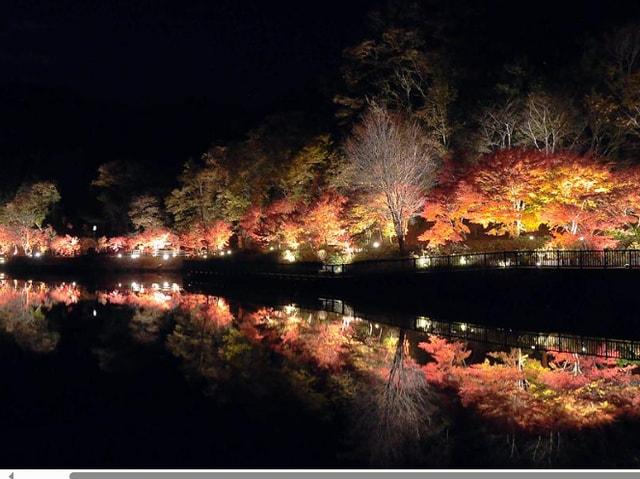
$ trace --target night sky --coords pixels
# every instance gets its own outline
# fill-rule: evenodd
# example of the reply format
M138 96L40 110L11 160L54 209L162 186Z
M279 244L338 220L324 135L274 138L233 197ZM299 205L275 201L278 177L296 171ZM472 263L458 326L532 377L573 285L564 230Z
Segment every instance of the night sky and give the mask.
M60 183L64 197L81 198L99 163L117 158L144 161L162 168L169 183L189 156L197 156L212 142L239 138L269 113L291 110L332 113L331 99L338 84L342 50L367 35L367 12L379 2L361 0L312 2L256 1L201 1L129 0L109 1L29 0L10 3L0 18L0 102L3 110L0 120L0 159L5 169L4 183L14 184L31 177L51 177ZM638 1L552 1L520 2L502 1L431 1L435 20L445 11L454 22L449 31L471 38L469 61L478 63L478 84L483 82L482 64L502 62L517 53L526 53L538 68L550 70L577 60L583 39L638 17Z

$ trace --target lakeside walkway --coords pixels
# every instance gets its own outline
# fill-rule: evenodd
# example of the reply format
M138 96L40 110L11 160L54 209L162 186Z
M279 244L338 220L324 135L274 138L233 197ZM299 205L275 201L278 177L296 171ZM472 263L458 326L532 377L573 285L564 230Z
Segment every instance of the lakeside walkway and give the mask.
M628 250L533 250L454 254L450 255L426 255L417 257L361 261L352 263L332 264L298 262L288 263L269 263L237 262L224 259L219 260L185 259L185 270L196 275L238 275L251 274L304 280L328 277L346 277L362 275L407 272L421 273L452 270L507 269L627 269L640 268L640 250Z

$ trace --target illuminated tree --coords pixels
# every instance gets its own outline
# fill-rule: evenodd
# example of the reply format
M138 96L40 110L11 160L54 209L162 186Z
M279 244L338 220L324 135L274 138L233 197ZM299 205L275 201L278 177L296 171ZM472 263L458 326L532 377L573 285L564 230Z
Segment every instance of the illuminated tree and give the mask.
M173 216L176 227L183 230L197 224L208 224L224 215L225 192L229 181L229 173L222 165L227 149L220 147L216 147L204 155L201 162L188 161L184 166L183 171L179 177L180 187L173 190L165 202L167 209Z
M387 213L386 201L383 194L367 193L369 194L352 195L351 202L347 210L347 224L348 232L351 237L363 237L367 243L373 239L386 239L391 241L395 234L395 228Z
M335 157L332 144L328 135L320 135L301 148L293 157L281 182L282 190L292 199L299 200L310 201L312 197L323 185L324 181L324 177L332 173L327 169L331 166L335 167Z
M12 200L4 205L0 213L0 218L3 223L13 228L25 253L31 254L35 247L42 247L48 243L47 238L50 234L42 229L43 222L49 213L52 206L60 200L60 195L55 185L49 182L40 182L29 185L22 185Z
M0 255L5 255L12 252L16 247L20 241L14 229L10 227L4 225L0 225Z
M522 144L528 147L532 147L547 154L552 154L561 148L566 148L575 145L584 128L577 119L579 118L571 102L563 97L542 92L533 92L527 97L524 113L524 117L519 127L523 140Z
M233 232L230 224L222 220L218 220L205 227L203 233L204 237L204 241L212 251L218 251L228 246L231 237Z
M345 240L345 232L344 223L342 218L347 198L334 193L324 193L317 201L316 200L304 214L302 220L302 226L306 238L314 248L319 248L323 246L336 246Z
M354 188L377 194L384 195L389 218L393 222L400 252L405 253L405 237L409 220L424 204L425 194L433 184L436 166L433 157L433 149L425 134L415 121L404 120L381 107L373 105L360 124L356 126L345 148L349 164L348 174Z
M163 215L160 202L157 197L150 195L141 195L133 198L130 205L128 214L131 222L136 230L144 230L158 228L164 226Z
M81 247L79 239L75 237L68 235L63 236L56 236L51 242L50 247L54 254L61 256L71 257L79 254Z
M521 106L516 99L510 98L502 103L489 105L483 108L478 120L480 128L480 142L479 149L481 153L485 153L497 150L505 149L509 149L517 143L518 137L518 127L522 119L521 114Z

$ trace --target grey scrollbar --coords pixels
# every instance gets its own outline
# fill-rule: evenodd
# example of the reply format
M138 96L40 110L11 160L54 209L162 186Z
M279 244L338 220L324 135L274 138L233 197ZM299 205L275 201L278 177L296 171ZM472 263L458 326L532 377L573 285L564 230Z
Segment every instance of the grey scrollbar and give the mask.
M509 478L519 478L532 479L537 478L580 479L621 478L640 478L640 471L614 471L610 470L594 471L547 471L543 470L529 471L425 471L421 472L411 471L404 472L398 471L254 471L188 472L75 472L70 474L70 479L254 479L258 478L267 479L323 479L327 478L350 479L393 479L397 478L418 479L465 479L478 478L482 479Z

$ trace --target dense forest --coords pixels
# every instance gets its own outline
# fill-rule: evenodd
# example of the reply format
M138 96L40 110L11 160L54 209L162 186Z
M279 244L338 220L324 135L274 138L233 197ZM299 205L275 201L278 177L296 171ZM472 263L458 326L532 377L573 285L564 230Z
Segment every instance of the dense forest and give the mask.
M640 24L625 14L594 31L569 28L570 36L560 45L562 18L556 18L539 41L526 37L533 33L524 28L525 43L511 41L517 25L492 33L500 18L492 18L491 9L500 9L499 3L460 10L435 2L389 1L369 11L362 37L343 50L339 69L327 72L323 95L313 97L313 108L294 108L272 112L233 139L214 138L202 152L185 161L177 177L167 176L160 163L112 158L92 170L90 184L75 187L72 206L57 180L37 173L20 174L11 167L31 160L18 156L8 162L0 213L0 254L74 255L89 251L155 253L166 250L191 254L224 254L238 250L270 253L282 260L352 261L361 258L434 250L564 247L605 249L640 244L640 165L637 159L640 146Z

